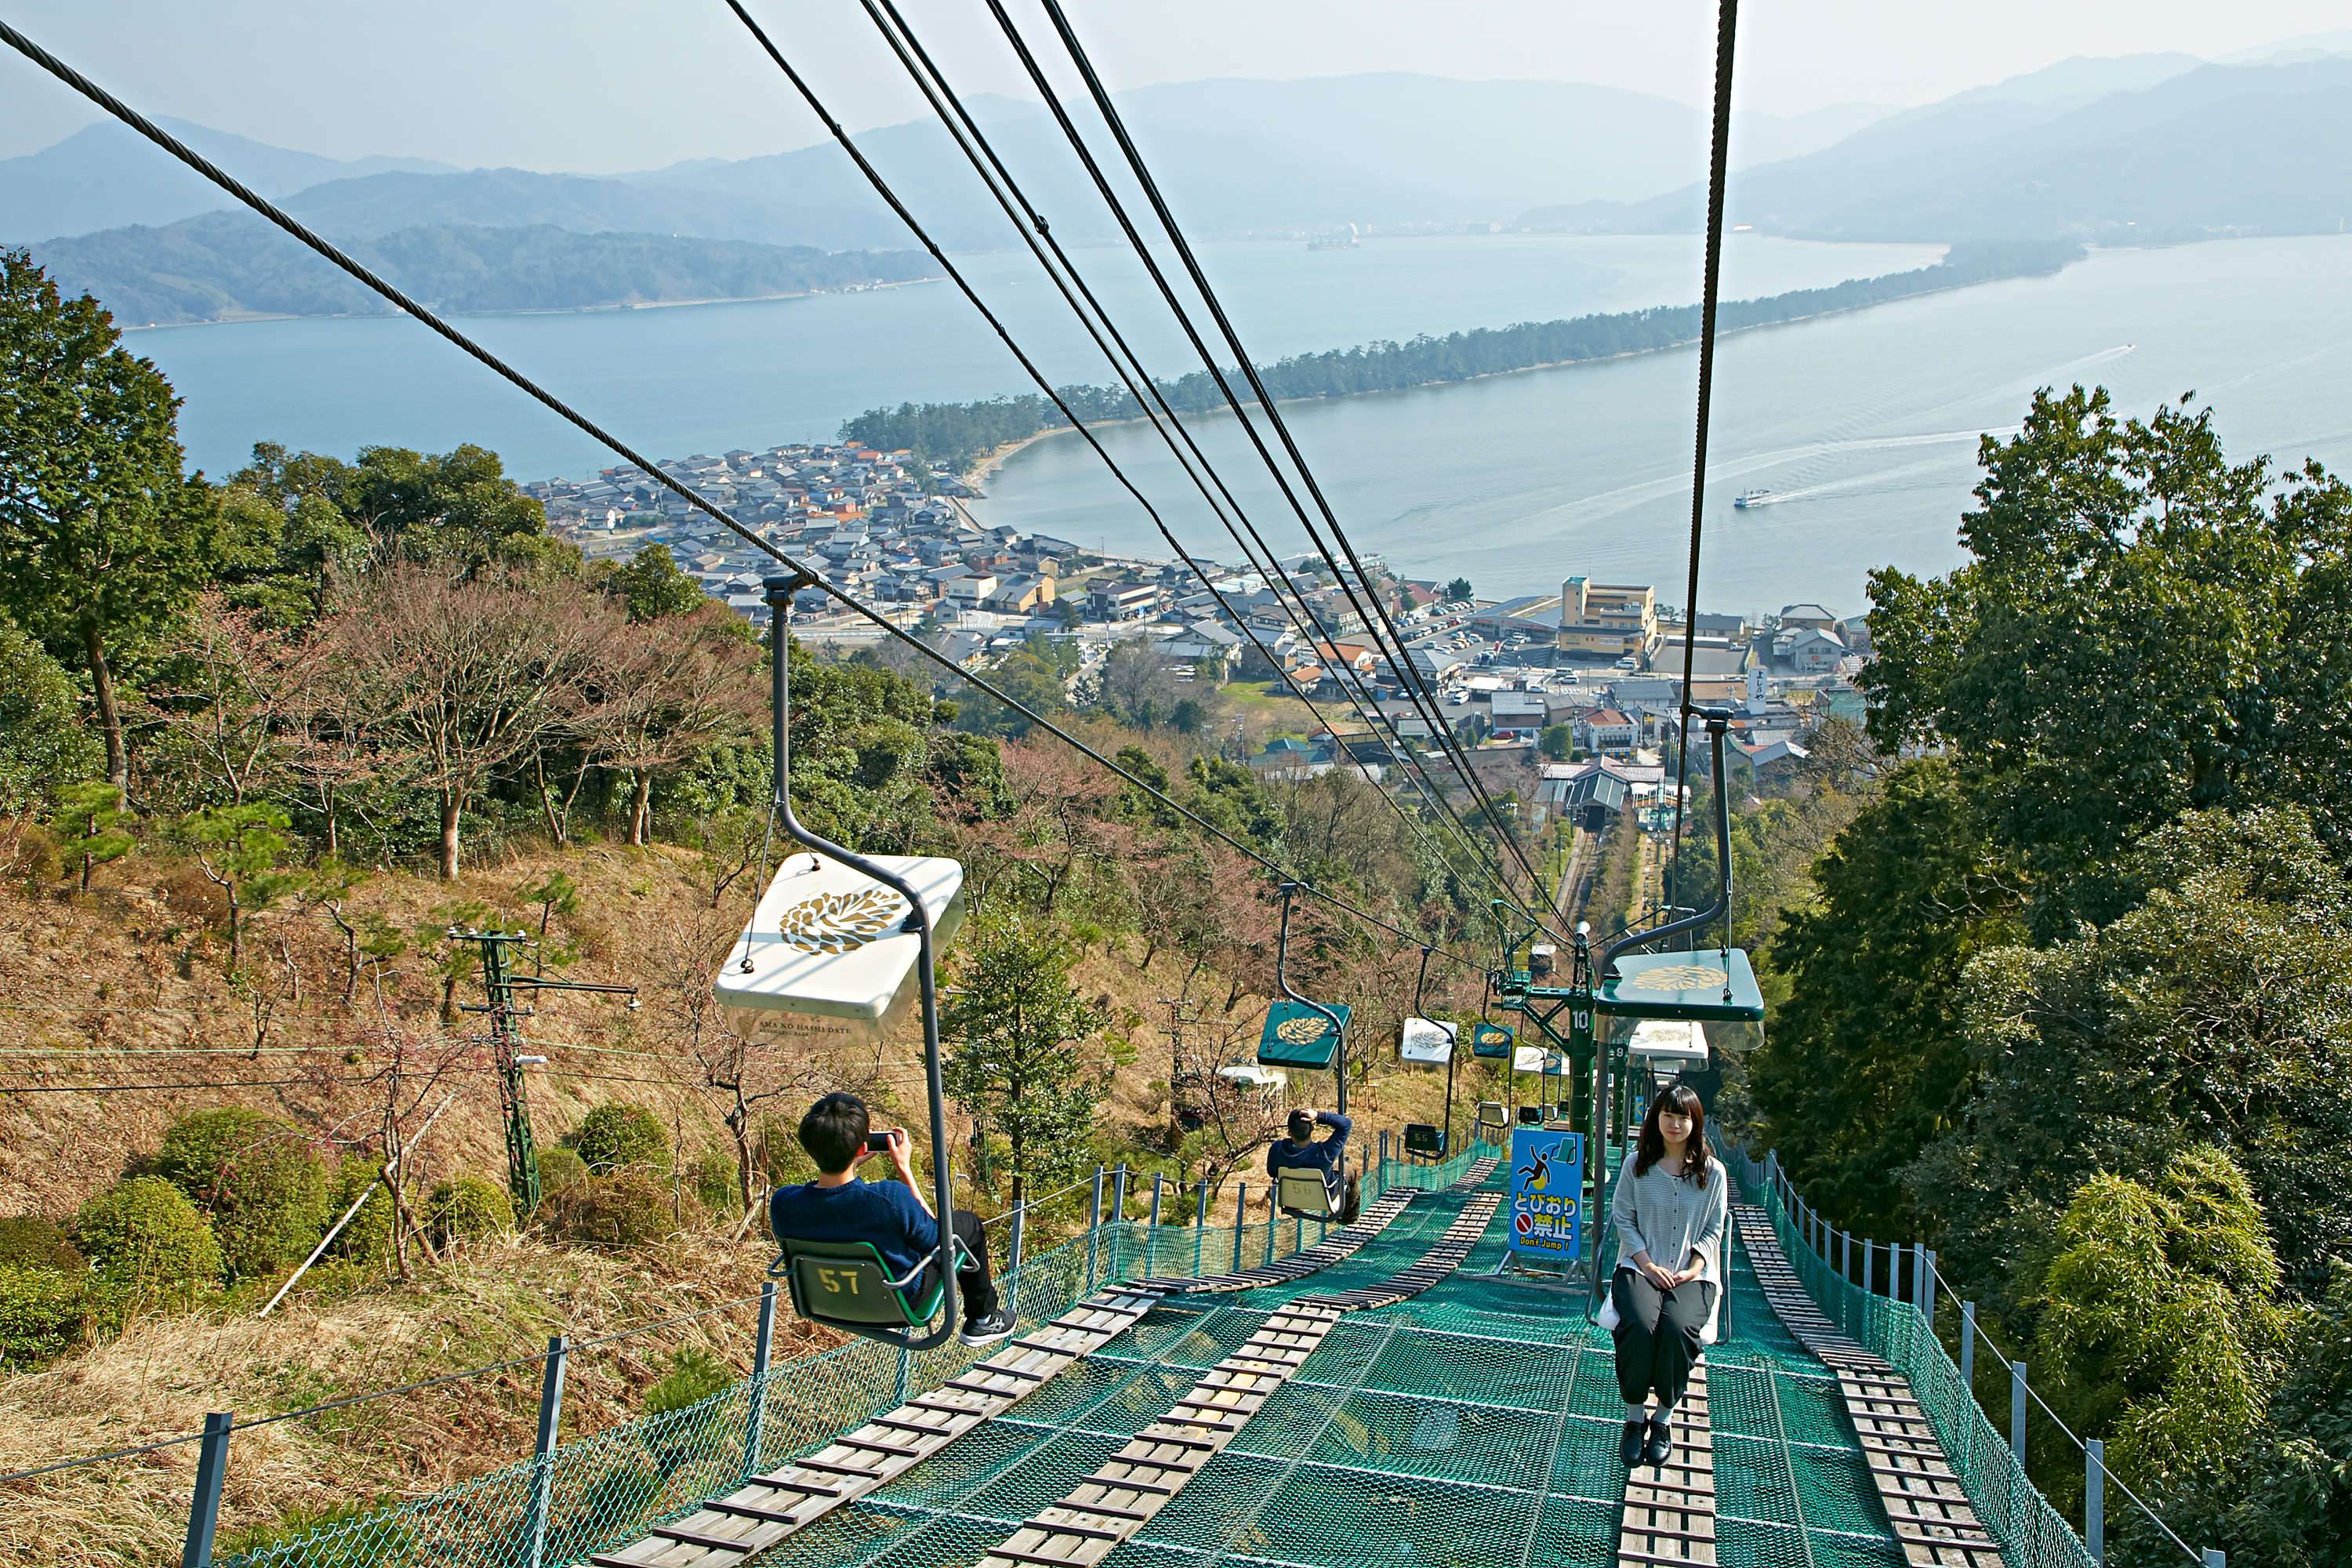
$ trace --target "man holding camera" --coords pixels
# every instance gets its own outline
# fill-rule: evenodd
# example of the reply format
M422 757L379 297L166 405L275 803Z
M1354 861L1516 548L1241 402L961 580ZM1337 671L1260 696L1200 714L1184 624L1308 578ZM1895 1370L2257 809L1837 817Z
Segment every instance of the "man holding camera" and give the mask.
M859 1241L872 1243L895 1279L930 1260L908 1293L919 1301L936 1279L939 1225L911 1167L911 1136L905 1128L872 1131L866 1106L856 1095L835 1092L818 1100L801 1120L797 1137L821 1173L812 1183L776 1188L769 1199L772 1234L808 1241ZM985 1346L1009 1337L1014 1326L1013 1313L1001 1308L991 1279L982 1224L970 1211L955 1210L949 1226L970 1257L956 1276L965 1321L957 1339L966 1346ZM897 1179L868 1184L855 1173L859 1161L875 1154L887 1154Z
M1318 1111L1306 1106L1291 1110L1286 1120L1286 1137L1270 1145L1265 1163L1267 1174L1278 1180L1284 1168L1316 1169L1323 1178L1331 1206L1337 1209L1342 1223L1353 1224L1360 1206L1360 1178L1345 1177L1346 1146L1352 1127L1351 1119L1334 1111ZM1332 1129L1332 1136L1316 1141L1313 1133L1318 1126Z

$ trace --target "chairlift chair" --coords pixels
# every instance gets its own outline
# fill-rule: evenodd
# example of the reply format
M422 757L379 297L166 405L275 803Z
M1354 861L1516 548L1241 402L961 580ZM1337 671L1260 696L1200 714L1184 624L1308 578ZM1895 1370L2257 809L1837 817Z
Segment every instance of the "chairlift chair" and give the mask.
M1281 1214L1334 1223L1343 1215L1344 1194L1333 1193L1320 1170L1309 1167L1279 1167L1276 1173L1276 1205Z
M1278 936L1276 979L1279 998L1271 1004L1261 1034L1256 1061L1263 1066L1334 1071L1336 1110L1344 1115L1347 1102L1345 1037L1349 1010L1346 1004L1326 1005L1303 997L1289 986L1286 978L1286 948L1292 899L1301 885L1286 880L1281 884L1283 909Z
M877 1328L891 1331L923 1330L938 1314L948 1285L938 1274L918 1300L908 1295L920 1287L925 1272L936 1270L938 1256L927 1257L894 1279L875 1244L863 1241L816 1241L785 1237L771 1276L782 1272L795 1311L804 1319L860 1334ZM951 1238L956 1268L968 1266L971 1256L960 1238Z
M895 1279L871 1243L823 1241L776 1234L779 1250L767 1273L786 1280L795 1310L807 1319L909 1351L931 1350L951 1339L959 1326L957 1270L970 1257L951 1234L951 1149L947 1136L936 976L938 952L961 922L962 868L955 861L926 857L864 857L804 827L793 814L790 793L789 668L791 596L813 579L798 572L764 579L771 616L772 742L773 763L772 824L809 855L805 866L792 855L766 891L713 985L730 1026L753 1038L814 1028L879 1039L898 1018L919 1009L922 1023L939 1245L923 1263ZM937 1280L914 1302L905 1297L934 1268Z
M1404 1152L1410 1157L1432 1160L1442 1159L1446 1152L1450 1130L1425 1123L1406 1123L1402 1131Z

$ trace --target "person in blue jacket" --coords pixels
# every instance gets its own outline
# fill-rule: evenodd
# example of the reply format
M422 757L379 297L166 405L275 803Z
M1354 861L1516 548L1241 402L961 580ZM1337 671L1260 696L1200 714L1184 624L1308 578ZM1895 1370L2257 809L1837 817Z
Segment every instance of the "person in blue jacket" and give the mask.
M872 1243L894 1276L902 1275L929 1258L929 1265L907 1295L920 1301L935 1282L940 1228L911 1166L911 1136L906 1128L892 1128L869 1139L869 1110L855 1094L835 1093L819 1100L803 1117L797 1134L821 1173L813 1182L775 1188L769 1200L772 1235L808 1241L864 1241ZM982 1223L969 1211L957 1210L950 1215L950 1229L965 1245L969 1261L958 1272L958 1289L966 1319L957 1337L966 1346L984 1346L1009 1337L1015 1324L1013 1313L1001 1307L990 1276ZM857 1163L873 1154L887 1154L896 1180L867 1184L855 1173Z
M1360 1207L1360 1179L1345 1176L1346 1145L1352 1125L1350 1118L1335 1111L1316 1111L1301 1106L1288 1113L1286 1137L1270 1145L1266 1161L1267 1175L1277 1178L1281 1169L1314 1168L1321 1172L1329 1199L1339 1203L1345 1188L1344 1201L1339 1203L1341 1223L1353 1223ZM1332 1136L1318 1141L1312 1136L1318 1125L1332 1129Z

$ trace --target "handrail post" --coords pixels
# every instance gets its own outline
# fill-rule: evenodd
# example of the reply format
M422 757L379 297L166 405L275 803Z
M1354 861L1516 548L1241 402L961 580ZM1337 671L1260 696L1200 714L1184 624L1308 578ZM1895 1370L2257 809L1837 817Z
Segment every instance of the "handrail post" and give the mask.
M1937 1299L1937 1271L1935 1266L1935 1253L1922 1244L1918 1253L1922 1314L1926 1329L1931 1342L1934 1338Z
M2028 1364L2023 1361L2011 1361L2011 1440L2013 1457L2021 1470L2024 1468L2026 1455L2027 1389Z
M1864 1247L1864 1260L1861 1285L1862 1289L1865 1295L1874 1294L1874 1240L1865 1237Z
M1976 1333L1977 1305L1972 1300L1962 1302L1958 1369L1964 1387L1973 1401L1973 1367Z
M1274 1261L1276 1244L1276 1230L1278 1220L1277 1207L1279 1190L1278 1181L1270 1184L1267 1196L1268 1209L1268 1218L1262 1263L1269 1265Z
M1150 1214L1148 1224L1156 1228L1160 1223L1164 1173L1154 1172Z
M765 1381L770 1363L776 1300L775 1281L762 1280L750 1389L750 1401L747 1415L743 1475L749 1476L759 1472L766 1395Z
M1852 1278L1853 1248L1853 1237L1850 1229L1842 1233L1841 1256L1839 1269L1842 1280L1850 1281Z
M2085 1443L2084 1541L2094 1563L2103 1564L2105 1560L2104 1521L2104 1442L2097 1438L2089 1438Z
M1237 1181L1232 1270L1238 1271L1244 1267L1242 1250L1245 1220L1247 1183Z
M1089 1223L1087 1232L1087 1258L1086 1281L1086 1293L1092 1293L1097 1277L1097 1251L1102 1214L1104 1167L1097 1163L1093 1170L1091 1192Z
M182 1568L209 1568L233 1425L233 1412L211 1412L205 1418L183 1552Z
M1201 1275L1207 1209L1209 1183L1205 1177L1198 1182L1195 1194L1195 1255L1192 1271L1194 1278Z
M1112 1229L1109 1236L1110 1259L1106 1274L1106 1278L1116 1278L1121 1275L1124 1246L1125 1204L1128 1193L1129 1169L1127 1163L1122 1160L1114 1170L1113 1206L1111 1215Z
M545 1356L533 1466L526 1524L526 1568L541 1568L544 1552L554 1458L558 1442L567 1341L561 1333L550 1338Z

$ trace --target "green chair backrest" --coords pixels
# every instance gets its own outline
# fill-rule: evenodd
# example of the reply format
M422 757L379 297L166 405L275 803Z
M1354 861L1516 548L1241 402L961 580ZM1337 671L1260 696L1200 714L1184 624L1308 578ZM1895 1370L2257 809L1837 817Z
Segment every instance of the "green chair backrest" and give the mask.
M1320 1218L1336 1216L1340 1210L1333 1199L1321 1171L1314 1168L1282 1167L1277 1171L1277 1205L1284 1213Z
M919 1284L923 1274L921 1264L902 1280L894 1280L874 1244L861 1241L811 1241L780 1237L785 1261L785 1274L794 1310L805 1320L838 1324L923 1327L938 1312L945 1283L935 1279L919 1303L908 1303L900 1287Z
M1406 1123L1402 1130L1403 1148L1409 1155L1441 1156L1444 1152L1445 1131L1433 1124Z

